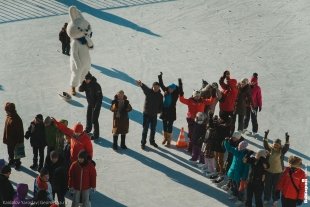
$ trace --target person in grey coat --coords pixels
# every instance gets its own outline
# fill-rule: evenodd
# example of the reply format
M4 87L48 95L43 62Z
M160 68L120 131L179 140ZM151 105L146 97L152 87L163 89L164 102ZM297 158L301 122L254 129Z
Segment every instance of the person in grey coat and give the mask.
M143 112L143 129L141 143L141 147L144 151L145 147L146 141L149 125L151 130L150 135L150 144L156 148L159 146L155 143L155 136L157 121L157 114L161 112L163 104L163 95L162 95L160 90L160 86L158 82L154 82L152 86L152 88L147 87L146 85L139 80L135 82L137 83L137 85L141 87L145 95L144 109Z

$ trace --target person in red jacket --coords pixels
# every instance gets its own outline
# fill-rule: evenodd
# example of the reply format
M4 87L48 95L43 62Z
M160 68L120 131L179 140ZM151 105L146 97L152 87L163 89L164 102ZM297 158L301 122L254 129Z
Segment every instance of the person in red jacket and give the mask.
M69 170L69 181L68 183L70 191L73 195L72 207L78 207L80 203L84 204L81 206L86 207L90 207L90 202L89 197L90 191L95 192L96 186L96 177L97 175L95 167L88 159L88 153L84 150L83 150L79 152L78 157L78 161L73 162Z
M235 79L231 79L230 77L230 73L227 69L223 74L224 75L220 78L219 83L222 89L222 98L219 100L220 104L220 117L224 118L222 119L226 121L227 121L229 116L233 117L235 111L235 107L236 101L238 95L237 80ZM231 127L231 134L233 133L234 129L234 127ZM226 84L225 82L226 79Z
M305 187L306 173L301 169L302 163L302 159L296 156L290 156L288 161L289 163L289 167L286 167L277 185L276 190L277 188L276 195L277 201L280 197L280 192L281 194L281 199L282 207L294 207L298 206L302 204L305 198Z
M248 126L250 118L251 118L252 126L252 135L254 135L256 134L258 130L257 114L258 110L260 112L262 109L262 95L260 86L258 86L258 75L257 73L253 73L250 84L251 85L252 105L252 106L249 105L246 110L246 112L244 120L244 130L246 130Z
M205 107L214 103L215 102L215 98L211 97L208 99L202 99L200 92L195 90L193 93L192 97L188 98L189 99L184 98L184 94L182 85L182 81L181 83L179 82L180 97L179 98L181 103L182 103L188 106L187 118L188 126L188 133L189 141L188 152L191 153L192 149L192 140L191 142L192 137L193 129L195 121L196 114L199 112L204 112Z
M86 151L88 155L88 159L92 159L93 155L93 147L91 141L91 139L87 133L83 131L83 125L79 122L74 125L73 129L68 128L65 124L62 123L57 121L53 118L52 118L56 126L61 132L70 137L70 147L71 145L70 153L70 157L71 163L72 163L78 159L78 154L81 150L85 150Z

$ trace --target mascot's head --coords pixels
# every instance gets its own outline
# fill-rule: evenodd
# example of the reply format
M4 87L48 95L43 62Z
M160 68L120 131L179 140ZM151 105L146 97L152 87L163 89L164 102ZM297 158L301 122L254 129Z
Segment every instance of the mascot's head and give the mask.
M73 39L77 39L85 37L86 39L86 37L90 38L92 36L92 32L91 27L88 21L84 19L84 18L81 13L75 6L71 6L70 8L69 6L69 13L70 19L71 21L69 22L66 30L69 37Z

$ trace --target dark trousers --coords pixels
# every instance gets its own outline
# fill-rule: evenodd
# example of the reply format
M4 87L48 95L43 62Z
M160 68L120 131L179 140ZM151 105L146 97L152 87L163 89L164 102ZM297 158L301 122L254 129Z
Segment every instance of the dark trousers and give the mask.
M255 206L258 207L263 207L262 196L264 187L264 183L262 182L259 183L249 182L247 188L247 197L245 205L247 207L252 207L252 199L254 194L255 200Z
M229 117L233 118L234 112L232 111L224 111L220 110L219 115L221 119L225 120L225 122L227 121ZM232 135L234 131L235 128L234 123L235 122L231 122L234 124L231 124L230 129L230 134Z
M154 143L155 141L155 136L157 121L157 115L153 116L150 116L144 113L143 114L143 126L142 137L141 144L144 145L146 144L146 140L149 127L150 125L150 131L151 129L150 136L150 143Z
M45 147L32 147L33 149L33 164L37 164L38 160L38 152L39 154L39 166L43 167L44 161L44 151Z
M297 200L296 200L285 198L282 194L281 199L282 207L296 207L297 205Z
M7 145L7 149L9 158L9 163L11 164L20 165L21 163L20 159L14 159L14 153L15 145Z
M252 125L252 132L257 133L258 129L257 114L258 108L256 108L254 109L255 113L253 113L250 107L247 107L245 116L244 121L244 129L248 129L247 128L249 124L249 120L251 119Z
M173 125L174 121L167 120L163 120L163 131L165 132L172 133L173 127Z
M275 195L276 186L281 175L281 173L274 173L266 172L265 181L264 195L264 199L265 201L269 201L271 198L271 196L274 202L276 200Z
M237 197L237 199L241 201L243 197L243 192L239 192L240 181L232 181L231 192L232 190L233 195Z
M55 199L55 194L57 194L58 203L59 207L65 207L65 197L66 191L61 192L61 191L58 192L57 190L56 192L54 191L52 193L54 201Z
M70 53L70 43L62 43L62 53L65 54L69 55Z
M233 117L232 122L233 128L233 132L235 128L235 124L237 116L238 115L238 131L243 131L244 127L244 114L240 114L239 112L239 114L234 113L232 119Z
M189 140L188 147L188 152L190 152L191 154L192 150L192 135L194 128L194 121L195 123L194 119L188 118L187 117L188 129L188 136Z
M94 125L94 132L93 134L95 138L98 138L99 136L99 123L98 119L100 114L100 107L98 107L96 108L89 105L88 104L86 119L87 117L86 128L86 132L88 133L92 131L92 125Z

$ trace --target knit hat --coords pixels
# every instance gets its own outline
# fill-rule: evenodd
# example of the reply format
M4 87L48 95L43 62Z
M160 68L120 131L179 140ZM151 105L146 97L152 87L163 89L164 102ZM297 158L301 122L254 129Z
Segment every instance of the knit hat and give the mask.
M193 97L197 97L201 95L200 91L196 90L194 90L192 95Z
M85 80L91 80L93 76L92 75L90 72L88 72L85 77Z
M44 124L49 126L50 124L51 126L52 120L48 115L44 120Z
M248 147L248 142L247 141L243 141L241 142L240 142L238 146L238 150L241 151L245 149L246 149L247 145Z
M73 128L74 133L75 133L79 134L83 132L83 125L79 122L75 124Z
M254 84L256 84L258 80L258 74L257 73L253 73L253 75L251 79L251 83Z
M235 131L232 136L233 137L239 140L240 139L242 135L241 132L237 131Z
M168 88L172 89L173 90L174 90L178 87L173 83L169 85Z
M240 83L244 84L245 85L249 83L248 79L246 78L242 78L244 79L241 79Z
M43 117L42 114L37 114L35 117L35 119L42 121L43 121Z
M156 82L153 82L152 86L159 86L159 83L155 81Z
M261 150L259 150L256 154L257 159L259 159L261 157L266 158L268 154L268 151L263 149Z
M290 167L294 167L297 168L302 166L302 159L296 156L291 156L288 158L288 162Z
M274 144L278 144L281 145L281 140L279 139L275 139L274 142Z
M8 165L4 165L1 170L2 175L3 174L6 174L11 172L11 167Z
M8 112L13 112L17 109L15 109L15 104L14 103L6 102L5 107L5 111Z
M125 91L121 90L116 93L118 94L124 94L124 92Z

